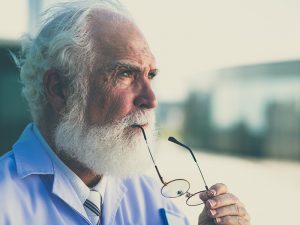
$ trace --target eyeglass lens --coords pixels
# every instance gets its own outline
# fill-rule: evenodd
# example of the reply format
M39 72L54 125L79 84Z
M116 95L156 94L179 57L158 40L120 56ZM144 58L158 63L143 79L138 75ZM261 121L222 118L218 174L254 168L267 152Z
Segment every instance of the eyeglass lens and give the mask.
M170 198L174 198L179 197L183 195L189 191L190 186L189 182L183 179L175 179L177 180L173 180L167 183L162 187L161 192L164 197Z

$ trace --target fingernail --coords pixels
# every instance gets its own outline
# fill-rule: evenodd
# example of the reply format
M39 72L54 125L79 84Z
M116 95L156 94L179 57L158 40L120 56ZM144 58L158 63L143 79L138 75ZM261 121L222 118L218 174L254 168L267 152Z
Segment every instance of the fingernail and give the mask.
M216 195L216 191L213 189L212 189L208 191L208 195L211 197L215 196Z
M216 203L214 200L210 199L208 201L211 207L213 207L217 204Z
M221 219L219 218L215 218L216 223L220 223L221 221Z
M216 210L209 210L210 215L213 216L216 214Z

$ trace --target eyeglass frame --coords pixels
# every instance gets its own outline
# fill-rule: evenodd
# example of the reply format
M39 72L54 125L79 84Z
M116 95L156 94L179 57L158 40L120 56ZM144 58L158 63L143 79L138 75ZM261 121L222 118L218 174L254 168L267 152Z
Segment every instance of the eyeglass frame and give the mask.
M190 182L185 179L180 179L182 178L172 180L167 182L164 181L163 178L160 173L156 164L153 156L150 149L147 139L146 134L142 126L135 124L131 126L133 127L137 127L141 129L143 134L144 139L146 143L147 147L153 163L155 167L157 173L160 180L163 185L162 189L161 187L161 195L167 198L176 198L186 195L187 198L186 203L189 206L197 206L205 203L203 203L203 202L199 204L188 204L189 199L194 196L198 194L198 195L202 192L204 192L209 191L208 187L202 172L196 158L193 153L193 152L189 147L175 139L174 137L169 137L168 140L169 141L181 146L187 149L191 154L196 164L201 175L203 181L205 185L205 189L207 190L199 191L197 192L192 194L188 192L190 188ZM180 181L178 180L185 181L188 185L188 189L177 196L173 197L167 196L163 194L163 188L165 187L172 182L176 181Z

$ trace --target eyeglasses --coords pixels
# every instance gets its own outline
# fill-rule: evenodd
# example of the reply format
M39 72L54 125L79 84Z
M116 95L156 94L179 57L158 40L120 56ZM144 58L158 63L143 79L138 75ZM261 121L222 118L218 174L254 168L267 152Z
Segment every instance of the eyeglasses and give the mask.
M147 146L149 152L159 178L163 185L161 189L161 193L164 197L169 198L176 198L184 195L187 197L186 204L190 206L195 206L203 204L203 203L199 197L199 193L208 191L208 187L198 163L191 149L187 146L178 141L173 137L169 137L168 139L169 141L181 146L188 150L191 154L196 164L201 175L203 181L205 185L205 190L200 191L195 193L192 193L188 192L190 188L190 183L185 179L176 179L166 182L163 179L159 171L152 154L148 144L146 134L143 128L139 125L133 125L133 127L137 127L141 129Z

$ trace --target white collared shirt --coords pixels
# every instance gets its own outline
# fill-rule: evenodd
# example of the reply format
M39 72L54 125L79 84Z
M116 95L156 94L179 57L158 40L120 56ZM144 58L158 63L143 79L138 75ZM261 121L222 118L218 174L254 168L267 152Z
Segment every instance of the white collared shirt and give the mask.
M40 132L38 128L34 123L33 126L33 131L36 136L37 136L39 140L43 145L47 153L51 159L65 175L70 182L79 198L82 204L84 204L84 203L88 197L91 189L95 190L99 192L101 196L104 196L106 187L107 180L107 176L102 176L101 180L97 183L94 187L90 188L65 164L64 163L54 152L50 147ZM100 208L103 202L102 201L98 207ZM87 217L88 219L88 214Z
M44 146L33 130L33 125L29 124L24 131L19 139L14 145L11 151L0 157L0 188L1 192L0 201L0 224L11 225L39 225L43 224L52 225L92 225L88 218L82 203L75 189L65 174L51 158ZM134 224L143 225L156 224L163 225L167 224L188 225L188 220L176 207L170 200L161 196L160 191L161 186L148 177L142 176L120 179L108 176L105 191L103 198L103 215L101 219L101 225L123 225Z

